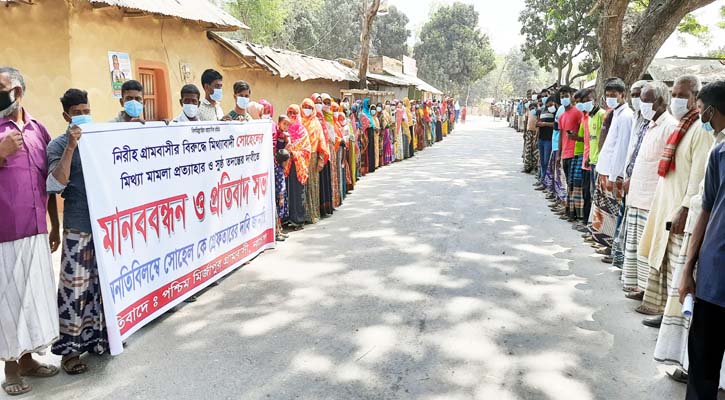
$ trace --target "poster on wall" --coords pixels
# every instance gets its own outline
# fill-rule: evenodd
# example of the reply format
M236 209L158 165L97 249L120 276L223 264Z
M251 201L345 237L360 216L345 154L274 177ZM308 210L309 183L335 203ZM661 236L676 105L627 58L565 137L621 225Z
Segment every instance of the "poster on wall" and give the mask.
M121 90L122 84L128 80L133 79L130 58L128 53L109 51L108 54L108 59L110 71L110 77L112 85L112 89L113 97L117 98L121 98Z
M222 122L172 124L167 127L164 123L92 124L85 128L80 147L111 353L117 355L123 351L122 341L165 312L275 244L275 196L271 121Z

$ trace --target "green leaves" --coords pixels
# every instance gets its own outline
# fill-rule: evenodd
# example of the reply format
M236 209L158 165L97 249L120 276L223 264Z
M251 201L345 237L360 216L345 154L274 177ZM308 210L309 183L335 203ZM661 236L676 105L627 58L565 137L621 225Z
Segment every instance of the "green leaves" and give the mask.
M678 33L690 35L696 38L707 45L710 41L710 31L708 27L699 23L694 15L690 13L685 16L679 24L677 28Z
M495 67L494 63L495 57L487 36L478 29L478 15L473 5L464 4L456 2L449 6L440 6L421 29L419 38L420 42L415 46L415 56L421 77L448 93L458 94L463 93L463 89L482 78Z

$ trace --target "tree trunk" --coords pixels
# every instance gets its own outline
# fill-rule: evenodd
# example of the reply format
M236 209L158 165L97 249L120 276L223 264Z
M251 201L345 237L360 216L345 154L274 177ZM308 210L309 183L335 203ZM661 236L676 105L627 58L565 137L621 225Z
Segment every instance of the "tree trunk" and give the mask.
M381 0L372 0L372 4L368 7L368 3L367 0L363 0L363 17L361 34L360 38L361 42L360 58L359 63L359 88L363 89L367 89L367 75L369 60L369 56L371 32L374 19L379 9Z
M625 18L630 0L603 0L599 3L601 7L601 16L597 31L599 42L601 63L597 76L597 92L602 93L604 80L609 77L621 77L627 86L640 79L667 38L673 33L684 16L693 11L715 1L713 0L650 0L646 10L639 15L632 15Z

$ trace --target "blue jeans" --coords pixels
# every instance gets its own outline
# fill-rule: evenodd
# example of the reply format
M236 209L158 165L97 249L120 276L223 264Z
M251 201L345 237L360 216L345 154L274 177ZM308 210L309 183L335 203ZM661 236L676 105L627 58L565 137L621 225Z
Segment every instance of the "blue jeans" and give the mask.
M539 178L538 176L539 181L543 181L550 159L552 151L552 140L539 140L538 143L540 164Z

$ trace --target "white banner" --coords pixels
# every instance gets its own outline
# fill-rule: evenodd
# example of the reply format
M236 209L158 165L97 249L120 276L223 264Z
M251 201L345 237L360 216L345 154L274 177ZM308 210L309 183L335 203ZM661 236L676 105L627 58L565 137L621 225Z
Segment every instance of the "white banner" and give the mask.
M80 149L111 350L112 355L121 354L123 340L172 307L238 267L264 250L274 247L276 217L272 131L271 121L166 124L160 123L94 124L85 126Z

